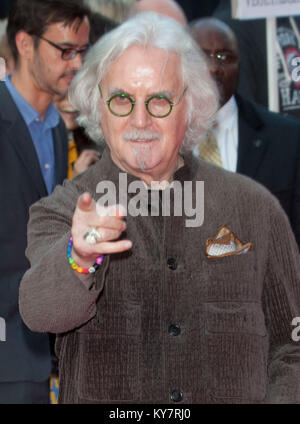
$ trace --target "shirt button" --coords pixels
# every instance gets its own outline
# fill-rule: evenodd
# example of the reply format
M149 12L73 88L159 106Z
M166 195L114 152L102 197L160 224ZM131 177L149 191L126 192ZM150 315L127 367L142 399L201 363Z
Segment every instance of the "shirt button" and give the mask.
M173 270L173 271L177 269L177 262L174 258L170 258L167 260L167 264L169 268L169 269Z
M35 120L36 122L40 122L40 118L36 118Z
M45 169L47 169L47 170L51 168L50 164L45 164Z
M181 332L181 327L179 325L175 324L170 324L172 325L169 325L168 331L170 335L174 336L178 336Z
M181 402L183 399L183 393L181 391L177 390L173 390L170 395L172 401L175 402Z

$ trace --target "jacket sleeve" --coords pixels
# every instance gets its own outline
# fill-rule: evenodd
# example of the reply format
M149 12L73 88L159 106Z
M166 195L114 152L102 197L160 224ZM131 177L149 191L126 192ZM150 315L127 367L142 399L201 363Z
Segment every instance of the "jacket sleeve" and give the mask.
M50 197L43 199L32 206L30 210L30 218L28 228L28 244L26 255L30 261L31 267L24 276L21 282L19 296L19 306L21 315L25 323L32 331L41 332L63 333L81 326L93 317L96 313L96 301L103 287L105 275L108 264L107 256L97 273L97 277L85 276L80 276L70 267L67 257L67 247L70 235L73 215L79 195L86 190L80 190L73 182L66 181L64 187L58 186ZM84 283L81 278L88 278ZM97 279L97 290L95 287Z
M300 256L293 232L286 216L277 202L270 210L271 230L269 243L268 262L264 284L263 300L266 313L266 320L270 341L270 348L268 362L268 374L269 382L266 402L271 403L300 403L300 343L293 339L292 334L294 328L292 324L293 319L300 316Z

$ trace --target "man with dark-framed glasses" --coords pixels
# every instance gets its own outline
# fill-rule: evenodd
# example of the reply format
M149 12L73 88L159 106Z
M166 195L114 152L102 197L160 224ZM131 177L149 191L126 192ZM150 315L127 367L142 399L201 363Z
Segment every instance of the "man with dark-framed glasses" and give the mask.
M67 61L71 61L78 55L83 55L87 52L88 48L88 44L83 47L85 48L76 49L78 48L72 47L72 43L61 43L64 45L70 45L70 47L62 47L62 46L55 43L42 36L36 36L36 37L47 42L47 43L61 52L61 56L62 60Z
M20 311L25 322L33 331L58 333L56 349L60 359L60 403L167 403L173 405L184 403L242 403L291 402L300 400L300 349L291 323L300 315L300 277L298 249L287 219L279 204L264 188L247 178L221 169L194 157L193 150L202 140L218 107L217 91L203 54L183 27L171 19L152 13L139 14L104 36L87 55L82 69L70 86L70 102L80 113L79 121L94 140L105 140L106 148L98 163L32 207L29 226L27 255L32 266L23 278L20 289ZM204 224L187 226L187 217L204 210Z
M13 73L0 83L0 132L1 136L0 177L1 208L0 215L0 243L2 247L0 263L0 316L5 320L7 328L7 338L0 348L0 403L49 403L49 380L51 369L51 360L48 334L38 335L31 332L21 320L18 307L18 291L20 281L29 264L25 256L27 241L26 232L30 206L42 197L52 193L55 186L62 183L67 176L68 162L68 139L64 124L52 102L54 95L65 95L72 80L82 64L82 58L89 45L89 13L80 0L17 0L10 11L7 30L8 40L16 65Z

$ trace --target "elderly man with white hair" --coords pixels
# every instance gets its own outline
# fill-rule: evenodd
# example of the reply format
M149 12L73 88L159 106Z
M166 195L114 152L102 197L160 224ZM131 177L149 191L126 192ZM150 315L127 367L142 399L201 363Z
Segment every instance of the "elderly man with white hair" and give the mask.
M107 146L100 162L32 207L27 254L32 266L20 284L20 308L23 319L32 331L58 333L56 347L60 360L60 403L258 403L300 401L300 373L299 318L300 286L298 249L286 216L276 200L261 186L245 177L225 171L194 157L192 151L207 131L218 106L216 88L210 76L203 54L182 27L173 20L146 12L129 20L102 38L87 55L83 68L72 83L70 98L90 136L96 140L104 139Z

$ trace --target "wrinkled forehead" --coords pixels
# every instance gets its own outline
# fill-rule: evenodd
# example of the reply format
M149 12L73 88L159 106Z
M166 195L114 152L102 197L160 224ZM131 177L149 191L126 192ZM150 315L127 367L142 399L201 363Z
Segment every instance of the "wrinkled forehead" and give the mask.
M139 86L140 85L150 85L158 89L162 86L175 87L182 84L181 67L181 62L179 56L174 52L165 50L155 47L143 47L135 45L130 47L121 55L111 63L105 76L102 81L105 84L113 85L128 84Z

